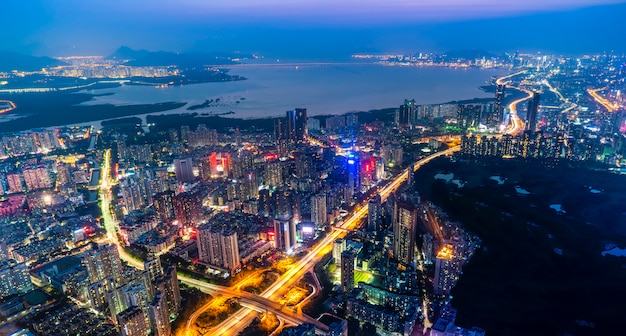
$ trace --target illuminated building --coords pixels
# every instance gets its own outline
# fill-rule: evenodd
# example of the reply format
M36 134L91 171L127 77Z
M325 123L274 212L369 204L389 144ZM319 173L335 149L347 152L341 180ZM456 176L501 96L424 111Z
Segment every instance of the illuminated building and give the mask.
M351 195L360 192L360 168L359 170L360 165L358 157L352 155L347 158L347 164L346 168L347 174L347 186L351 193Z
M157 336L169 336L171 333L171 328L169 320L169 313L166 300L162 292L157 292L154 297L148 308L152 333L150 334Z
M194 180L192 158L187 158L185 159L175 159L174 162L175 172L177 180L181 182L191 182Z
M41 189L47 189L52 187L52 182L48 173L48 169L44 168L36 168L34 169L27 169L23 170L23 175L26 186L29 191Z
M295 156L295 170L297 178L307 178L311 177L313 169L313 165L312 156L308 153L302 152L298 152L294 154Z
M0 263L0 298L15 294L25 293L28 292L34 288L30 278L28 269L24 263L17 263L15 260L9 259Z
M204 263L227 271L232 274L236 272L240 267L240 259L237 235L236 231L219 226L213 226L209 224L202 224L198 229L197 235L199 260Z
M380 230L380 226L382 222L382 206L381 197L378 193L377 195L371 198L368 203L368 222L367 227L369 231L375 232Z
M311 220L316 226L320 227L326 225L327 221L326 197L325 194L319 194L311 197Z
M307 123L307 110L303 108L296 108L296 109L288 111L286 113L287 134L289 139L295 141L306 141L308 136Z
M417 209L413 204L402 201L397 201L395 207L395 220L393 223L393 257L403 264L408 265L413 262L415 242L414 239L416 227L417 213Z
M211 177L215 178L216 177L228 177L230 173L231 163L231 158L230 154L226 153L218 153L214 152L209 156L209 160Z
M266 163L265 167L264 176L265 184L271 186L278 187L283 185L283 174L282 165L280 161L276 160L275 161Z
M117 283L122 283L122 266L118 251L116 246L112 244L102 244L94 248L85 252L83 255L83 261L84 265L87 270L90 282L93 283L100 281L108 277L113 277Z
M173 199L174 212L176 218L180 223L182 225L187 227L196 225L202 214L202 203L203 199L202 194L199 190L194 192L186 192L176 195Z
M148 273L148 277L149 275L150 282L152 282L158 277L162 275L163 270L161 265L160 258L156 258L146 261L144 261L144 271L145 269Z
M540 101L540 94L537 92L533 92L532 98L529 100L527 109L526 124L526 130L529 131L531 136L534 134L536 127L537 117Z
M400 106L398 110L396 110L395 121L396 125L399 129L410 128L414 124L414 120L417 113L416 107L417 107L415 100L405 100L403 105Z
M127 157L128 153L126 146L126 136L120 136L116 138L117 154L119 162L120 161L125 161Z
M426 232L423 236L422 251L422 255L424 263L428 264L432 264L433 262L433 236Z
M124 204L128 212L130 212L143 209L144 205L143 199L139 184L133 179L125 179L121 184L121 189L124 201Z
M346 250L341 253L341 287L342 291L346 292L350 292L354 287L354 272L356 265L356 258L357 256L355 252L350 250Z
M436 258L435 267L434 290L436 294L449 294L458 279L461 267L459 257L456 252L454 246L450 244L446 244L438 251Z
M9 189L9 193L17 193L24 192L23 182L21 175L17 174L7 174L6 177Z
M341 260L341 255L346 249L346 241L340 238L335 240L333 244L332 254L335 264L339 264Z
M457 124L460 128L465 129L471 127L478 127L481 120L482 111L483 109L482 105L477 104L475 105L469 104L471 105L458 105L457 110Z
M155 213L161 221L165 222L169 222L175 219L174 205L173 200L175 195L173 191L168 190L154 195L153 200L153 204Z
M130 336L149 335L150 328L146 321L143 311L139 307L135 306L132 306L116 315L119 330L121 336Z
M169 315L172 316L181 309L181 299L178 279L175 265L169 265L163 269L163 274L155 279L154 284L155 289L160 292L164 293L168 308Z
M283 252L289 252L295 247L296 243L296 223L289 217L280 216L274 220L274 225L275 241L276 249Z
M504 102L506 87L506 85L502 84L497 84L496 87L495 96L494 109L493 113L490 117L488 124L489 127L497 127L504 119Z

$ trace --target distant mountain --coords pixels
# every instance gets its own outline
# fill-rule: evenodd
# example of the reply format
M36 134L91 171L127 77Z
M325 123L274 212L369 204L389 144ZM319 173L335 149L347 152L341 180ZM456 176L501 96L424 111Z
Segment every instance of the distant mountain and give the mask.
M490 58L497 57L497 55L483 50L477 49L470 50L463 50L449 51L443 54L446 60L465 59L477 59L485 57L486 59Z
M177 53L162 51L135 50L125 46L122 46L106 58L125 61L125 64L131 66L164 66L175 65L181 67L194 67L208 65L224 65L236 63L231 59L238 58L244 58L251 57L251 55L228 53L202 53L198 52L186 53Z
M27 71L32 71L41 70L42 68L63 65L67 65L66 63L49 57L38 57L20 54L12 52L0 52L0 72L9 72L14 70Z

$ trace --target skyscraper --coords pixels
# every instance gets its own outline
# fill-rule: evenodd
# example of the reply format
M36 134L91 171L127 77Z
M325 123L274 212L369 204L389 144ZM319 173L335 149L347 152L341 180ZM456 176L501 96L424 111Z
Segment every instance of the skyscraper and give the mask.
M173 199L174 212L177 220L184 226L197 226L197 222L200 218L202 214L202 204L203 198L200 190L193 192L186 192L176 195Z
M436 294L449 294L452 288L457 282L460 271L460 262L455 253L454 247L450 244L445 244L437 254L436 259L435 267L434 290Z
M117 247L111 244L103 244L85 252L83 256L83 261L88 273L89 281L93 283L100 281L108 277L113 277L116 283L122 283L123 270Z
M356 193L360 192L360 161L357 156L352 155L348 157L347 162L346 170L347 174L347 185L349 189L350 189L352 193Z
M349 250L347 250L341 253L341 287L342 291L346 292L350 292L354 287L354 271L356 264L356 252Z
M415 100L405 100L403 105L396 111L395 122L397 127L401 129L409 127L413 125L416 114L416 104Z
M536 122L540 101L540 94L537 92L533 92L532 98L529 101L527 110L526 123L526 128L530 133L531 137L534 133L536 128Z
M307 110L303 108L296 108L296 109L288 111L286 113L287 134L289 139L295 141L306 141L308 136L307 123Z
M150 320L152 335L159 336L169 336L171 333L171 328L169 320L169 312L165 298L163 293L157 292L154 297L148 308Z
M395 211L395 220L393 226L393 256L401 263L407 265L413 263L415 240L415 235L417 215L417 209L413 204L400 200L396 202Z
M157 291L164 293L168 308L169 314L170 316L174 314L180 310L181 306L181 299L178 279L175 265L167 265L163 271L163 275L157 278L154 283L154 286Z
M346 249L346 242L344 239L338 238L333 243L332 255L335 263L338 264L341 262L341 255Z
M236 230L224 228L220 226L212 226L208 224L203 224L198 229L198 233L197 237L199 258L201 262L226 270L232 274L241 268L237 235Z
M379 230L382 220L382 204L380 195L376 195L369 200L368 205L368 222L367 226L368 230L373 232Z
M296 245L296 225L292 218L288 217L280 216L274 220L274 225L275 241L276 247L279 251L288 252Z
M153 204L155 213L161 221L165 222L169 222L175 219L174 205L173 200L175 195L173 191L169 190L154 195L153 200Z
M311 221L315 223L316 226L324 226L327 222L326 196L327 195L323 194L318 194L311 197Z
M192 158L187 158L185 159L174 159L175 172L177 180L181 182L191 182L194 180Z
M504 101L505 95L506 85L502 84L497 84L496 87L495 95L494 110L492 115L489 121L489 127L497 127L504 119Z

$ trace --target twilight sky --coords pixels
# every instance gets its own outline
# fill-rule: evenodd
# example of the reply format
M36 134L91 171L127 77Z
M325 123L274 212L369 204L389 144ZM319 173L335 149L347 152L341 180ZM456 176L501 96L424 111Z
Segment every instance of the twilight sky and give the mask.
M626 29L626 0L177 0L2 0L1 11L4 25L0 37L3 42L0 49L41 55L108 54L121 45L152 50L185 51L226 51L259 52L269 56L323 58L344 57L356 52L403 52L481 49L497 52L514 49L577 53L611 50L624 51L623 34Z

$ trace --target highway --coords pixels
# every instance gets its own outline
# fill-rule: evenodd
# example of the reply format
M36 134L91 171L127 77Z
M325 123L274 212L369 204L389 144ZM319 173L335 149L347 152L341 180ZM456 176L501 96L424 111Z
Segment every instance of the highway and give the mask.
M600 91L606 90L606 86L605 88L593 89L588 89L587 91L594 99L594 100L608 110L608 112L614 112L618 110L619 109L619 105L615 103L612 103L597 93Z
M529 96L518 99L514 101L509 104L509 113L511 121L511 124L508 129L504 133L506 134L517 135L524 130L524 122L522 122L517 113L517 105L522 102L529 99L533 97L533 92L529 90L519 87L513 86L508 83L508 87L524 92ZM500 85L507 84L503 81L510 78L515 76L523 74L527 72L526 69L518 72L514 73L501 77L496 80L496 84Z
M269 299L270 302L276 301L294 284L307 272L311 270L324 256L332 250L332 244L336 239L344 237L346 234L345 230L352 230L358 227L360 223L366 216L368 209L367 204L368 198L355 207L355 210L352 215L348 217L340 227L342 230L334 230L314 247L310 252L295 264L274 283L260 295L263 298ZM253 320L256 315L252 309L248 308L243 308L216 327L212 329L210 334L215 335L236 335L248 325ZM408 176L408 169L406 169L379 192L383 202L405 182ZM415 171L425 164L439 157L452 154L460 150L460 145L429 156L417 162L414 167ZM283 310L277 310L275 309L270 311L276 314L282 318ZM208 284L198 283L198 286L203 286L206 288ZM303 320L299 322L307 322Z
M281 296L320 261L327 254L331 252L333 243L336 239L344 237L348 231L356 229L368 213L367 199L356 206L351 216L347 217L339 227L342 230L334 230L317 244L311 251L298 261L274 283L258 296L247 292L237 291L227 287L210 284L202 281L179 275L179 280L183 283L211 293L218 293L239 298L245 306L219 325L213 328L210 333L214 335L236 335L248 325L256 316L256 310L272 312L289 324L299 324L305 322L314 323L322 333L327 331L325 325L306 315L295 313L292 309L286 308L277 303ZM136 268L143 269L143 263L135 259L124 251L116 235L116 225L109 208L111 197L110 190L111 184L109 175L110 171L110 149L105 152L101 176L101 206L104 226L108 234L108 240L117 245L121 259ZM408 168L397 176L379 192L383 202L405 182L408 176ZM460 150L460 146L457 146L431 155L416 162L414 166L414 171L436 158L454 153Z

